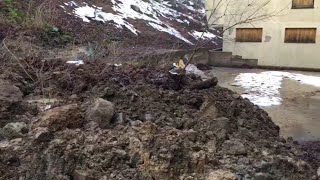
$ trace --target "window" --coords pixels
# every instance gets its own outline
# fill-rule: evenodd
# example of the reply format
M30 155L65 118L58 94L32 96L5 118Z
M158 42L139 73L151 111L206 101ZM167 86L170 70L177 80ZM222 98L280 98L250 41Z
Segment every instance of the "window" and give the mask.
M301 9L310 8L314 8L314 0L293 0L292 3L292 9Z
M285 31L285 43L316 43L316 33L317 29L315 28L286 28Z
M236 42L262 42L262 28L237 28L236 31Z

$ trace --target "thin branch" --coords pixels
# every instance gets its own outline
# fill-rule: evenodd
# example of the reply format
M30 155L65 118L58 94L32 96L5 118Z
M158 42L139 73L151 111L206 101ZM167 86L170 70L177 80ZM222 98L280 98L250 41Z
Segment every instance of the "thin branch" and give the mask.
M218 16L207 26L206 31L208 30L210 26L214 25L216 22L225 17L228 16L232 19L227 27L224 27L221 33L219 33L218 38L219 36L223 37L223 34L228 30L238 25L247 23L249 24L253 24L254 22L261 21L265 20L280 14L280 12L284 11L286 9L284 8L277 12L277 11L272 12L268 14L257 15L261 10L269 4L270 4L271 0L265 2L252 9L254 11L249 12L248 8L252 6L252 3L247 6L242 10L244 11L240 11L240 9L236 9L237 13L231 13L230 14L229 9L231 2L230 0L220 0L217 4L213 9L210 14L208 18L208 21L212 20L211 19L222 6L225 5L225 8L222 14ZM193 52L189 58L186 64L187 67L191 62L197 51L203 47L210 42L212 41L208 39L205 43L201 44L200 43L200 38L201 40L205 32L204 30L199 38L199 39L196 44ZM245 13L249 13L250 14L245 17ZM231 23L233 19L235 23Z
M23 65L22 65L17 57L10 51L5 42L5 40L8 38L6 37L3 41L2 43L4 48L10 53L13 58L19 65L25 73L31 80L35 82L35 81L32 77L26 70Z

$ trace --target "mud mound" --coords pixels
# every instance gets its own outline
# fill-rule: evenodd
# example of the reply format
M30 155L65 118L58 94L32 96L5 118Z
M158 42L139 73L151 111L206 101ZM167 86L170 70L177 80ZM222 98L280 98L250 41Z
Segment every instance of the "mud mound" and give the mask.
M126 66L117 67L99 63L90 63L79 67L55 63L41 65L45 70L41 77L44 83L32 82L28 79L32 85L24 92L25 96L18 102L23 103L27 98L34 97L50 92L51 97L58 98L59 102L34 115L27 123L29 132L16 139L11 140L7 139L0 142L0 178L5 179L149 179L210 179L316 179L316 169L300 158L303 153L299 148L279 137L279 127L274 124L266 112L254 105L250 101L227 89L217 86L215 77L204 83L200 78L191 75L180 77L170 75L167 70ZM20 84L20 90L24 86Z

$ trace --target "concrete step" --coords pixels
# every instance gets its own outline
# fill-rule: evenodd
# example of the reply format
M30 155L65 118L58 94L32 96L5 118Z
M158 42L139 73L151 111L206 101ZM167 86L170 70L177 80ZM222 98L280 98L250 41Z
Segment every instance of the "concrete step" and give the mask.
M251 67L249 68L257 67L258 65L258 59L232 59L231 62L231 66L234 67Z
M210 65L217 66L228 66L231 62L232 56L232 52L213 51L209 51L209 60L208 64Z
M257 67L258 65L258 60L256 59L243 59L242 56L237 55L233 55L232 52L211 51L210 51L209 52L209 60L208 64L213 66L230 67Z

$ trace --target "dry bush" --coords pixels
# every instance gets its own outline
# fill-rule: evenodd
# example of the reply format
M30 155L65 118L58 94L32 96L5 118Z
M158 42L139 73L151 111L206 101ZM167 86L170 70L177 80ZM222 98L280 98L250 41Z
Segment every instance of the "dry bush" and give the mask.
M5 2L0 0L0 24L9 26L14 25L24 28L44 28L48 26L53 25L58 16L58 10L55 5L51 0L46 0L37 5L35 1L13 1Z
M25 27L34 28L41 28L41 29L54 25L54 23L58 16L58 11L56 7L53 2L49 0L45 0L39 5L35 7L35 5L31 0L28 5L28 9L26 13L26 17L24 23L23 23Z

